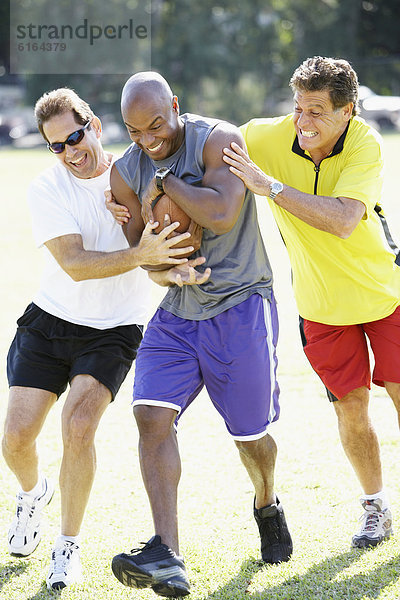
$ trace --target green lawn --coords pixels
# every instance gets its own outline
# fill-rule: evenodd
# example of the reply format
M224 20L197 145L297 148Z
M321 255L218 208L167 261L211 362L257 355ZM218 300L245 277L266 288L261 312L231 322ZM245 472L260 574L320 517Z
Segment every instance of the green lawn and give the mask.
M359 487L341 449L333 412L326 399L321 385L303 356L297 328L297 314L290 287L290 271L285 251L264 201L259 200L260 222L275 274L275 291L278 300L281 324L279 380L281 387L282 419L270 430L279 447L275 486L283 503L294 541L294 554L291 562L277 566L264 566L259 563L259 540L252 514L252 488L223 424L204 392L181 420L179 435L183 466L180 494L180 527L181 543L193 587L192 600L261 599L281 600L400 599L400 544L398 535L377 549L368 551L350 550L350 540L357 527ZM137 452L137 434L130 407L133 371L128 377L116 401L106 412L97 435L98 471L82 533L85 583L62 593L65 598L84 600L157 598L150 590L138 591L123 587L111 574L110 564L113 554L135 547L153 535L150 513L140 476ZM31 298L40 275L41 258L32 241L25 199L27 184L36 173L53 163L54 157L43 150L21 151L0 150L3 178L0 208L2 268L3 278L0 323L0 350L3 367L0 373L2 400L0 411L3 421L7 400L5 357L15 329L15 321ZM31 557L24 559L11 558L7 553L6 534L14 508L15 480L0 458L0 598L10 600L38 600L58 595L46 591L44 582L52 543L58 532L60 504L58 491L45 514L42 543ZM382 453L386 482L391 494L395 524L400 522L400 494L399 437L395 410L380 389L374 387L371 410L382 444ZM387 167L385 204L394 236L400 240L400 226L397 176L400 135L385 136ZM43 470L56 479L62 451L60 425L61 399L49 418L39 439Z

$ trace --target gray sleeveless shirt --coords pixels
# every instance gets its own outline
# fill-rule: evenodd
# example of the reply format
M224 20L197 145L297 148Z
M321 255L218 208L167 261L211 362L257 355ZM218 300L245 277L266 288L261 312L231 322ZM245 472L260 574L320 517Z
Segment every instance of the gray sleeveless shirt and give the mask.
M170 288L160 305L164 309L182 318L192 320L201 320L210 318L240 303L256 292L268 300L271 296L272 282L272 273L258 225L255 199L253 193L246 189L244 202L237 221L230 231L221 235L214 234L211 230L204 228L201 249L192 256L206 256L206 266L211 268L211 277L205 284ZM164 166L170 167L175 175L191 185L200 185L205 171L203 160L203 149L210 133L221 121L190 114L182 114L181 118L185 126L185 135L183 144L174 154L164 160L154 161L143 152L136 144L132 144L125 153L115 164L122 178L134 190L140 201L143 193L157 168Z

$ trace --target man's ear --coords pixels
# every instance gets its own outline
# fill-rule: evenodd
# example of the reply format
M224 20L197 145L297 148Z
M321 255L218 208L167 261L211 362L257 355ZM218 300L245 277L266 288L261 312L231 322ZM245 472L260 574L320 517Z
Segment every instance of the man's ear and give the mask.
M351 102L349 103L343 107L343 111L344 117L348 120L350 119L353 113L354 104L355 103Z
M92 117L91 126L92 127L96 134L97 138L100 138L102 131L102 125L100 119L96 116Z
M179 104L178 97L175 95L174 94L172 101L172 107L175 112L179 115Z

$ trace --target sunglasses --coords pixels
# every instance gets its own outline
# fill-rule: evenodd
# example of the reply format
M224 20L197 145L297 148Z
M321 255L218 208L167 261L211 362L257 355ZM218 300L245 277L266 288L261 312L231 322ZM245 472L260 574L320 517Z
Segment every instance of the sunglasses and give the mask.
M52 153L58 154L62 153L65 149L65 145L74 146L81 142L85 134L85 129L89 126L91 121L89 121L84 127L70 134L67 139L63 142L48 143L47 147Z

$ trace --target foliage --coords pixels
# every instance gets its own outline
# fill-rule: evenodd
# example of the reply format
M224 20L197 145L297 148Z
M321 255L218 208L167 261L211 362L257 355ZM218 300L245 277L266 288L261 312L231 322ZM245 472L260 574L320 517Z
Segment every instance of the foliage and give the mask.
M400 94L400 38L398 34L398 0L253 0L247 3L240 0L203 0L197 3L190 0L152 0L152 67L166 76L180 97L183 110L217 116L239 123L256 116L276 114L279 109L279 102L289 96L288 81L295 67L306 57L317 54L345 57L351 61L359 74L361 82L373 88L377 93ZM45 90L64 85L71 86L90 102L98 113L111 112L119 118L119 94L126 76L112 76L93 75L89 76L72 75L68 76L44 75L26 76L27 103L32 104ZM7 2L1 3L1 27L0 62L7 63L5 38L6 40ZM110 13L123 0L110 0L106 7ZM34 13L35 3L29 9Z

